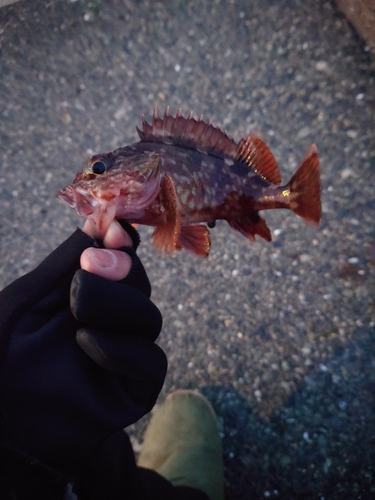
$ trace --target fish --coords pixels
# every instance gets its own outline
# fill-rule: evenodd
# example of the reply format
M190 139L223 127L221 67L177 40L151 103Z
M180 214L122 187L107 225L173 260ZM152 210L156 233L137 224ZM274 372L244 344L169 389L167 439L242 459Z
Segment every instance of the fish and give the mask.
M277 163L271 151L261 138L252 132L237 142L218 126L204 121L202 115L196 120L191 113L185 118L180 109L176 115L171 114L167 106L164 116L160 117L156 107L150 124L143 115L141 128L136 127L140 141L104 154L95 154L89 158L71 183L57 193L57 197L95 224L99 235L104 235L112 219L124 219L134 225L142 224L155 227L152 238L156 248L167 254L183 249L202 257L209 256L211 244L209 229L213 228L217 220L226 220L230 227L254 242L257 235L268 242L272 240L271 233L264 218L259 215L260 211L274 209L289 209L312 225L318 227L321 219L320 168L316 144L311 145L306 156L288 183L281 186L281 174Z

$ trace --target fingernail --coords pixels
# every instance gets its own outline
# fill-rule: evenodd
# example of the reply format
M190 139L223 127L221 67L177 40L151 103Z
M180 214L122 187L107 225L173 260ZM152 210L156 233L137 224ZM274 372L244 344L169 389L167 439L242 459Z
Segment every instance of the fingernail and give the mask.
M91 255L96 262L97 262L100 267L105 268L113 268L117 263L117 259L114 254L110 251L103 249L90 249L90 251Z

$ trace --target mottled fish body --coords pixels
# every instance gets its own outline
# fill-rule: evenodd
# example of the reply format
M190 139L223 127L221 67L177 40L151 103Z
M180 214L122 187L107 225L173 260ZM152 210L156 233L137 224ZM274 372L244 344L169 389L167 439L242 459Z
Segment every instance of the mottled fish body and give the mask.
M252 133L237 143L218 128L192 117L184 118L180 112L175 116L170 115L168 109L162 119L155 110L151 125L142 118L142 129L138 131L140 141L109 153L92 156L72 183L58 193L59 197L96 224L99 234L104 234L113 218L125 219L129 222L154 226L153 242L159 249L168 253L184 248L198 255L207 256L210 249L209 228L219 219L227 220L231 227L253 241L257 235L271 242L271 235L265 221L259 214L260 210L283 208L290 209L312 224L319 225L321 214L319 161L315 145L311 146L303 162L288 184L280 187L281 179L279 169L275 159L265 143Z

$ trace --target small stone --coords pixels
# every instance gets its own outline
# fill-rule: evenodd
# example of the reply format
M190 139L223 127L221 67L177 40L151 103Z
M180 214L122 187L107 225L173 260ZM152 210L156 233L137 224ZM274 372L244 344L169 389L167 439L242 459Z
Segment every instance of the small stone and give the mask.
M290 370L290 366L288 362L284 360L283 360L281 364L282 370L284 371L288 371Z
M325 61L318 61L315 66L316 70L322 72L324 72L328 70L328 63Z
M323 469L325 474L327 474L332 464L332 459L328 457L327 457L323 465Z
M311 352L311 347L309 346L303 346L301 350L304 355L309 355Z
M306 137L310 135L311 134L311 130L310 127L306 126L307 127L303 127L298 131L297 136L297 138L301 139Z
M47 172L45 176L44 182L47 183L48 183L52 180L53 176L53 173L51 172Z
M127 115L128 111L127 107L121 106L116 111L113 116L114 116L115 120L119 120L123 118Z
M62 115L61 120L64 124L68 124L71 123L72 119L70 115L67 113L66 113Z
M349 221L350 224L358 226L359 224L360 226L360 223L358 219L353 218L352 217Z
M311 256L307 254L301 254L299 257L299 258L302 263L306 263L310 261L311 260Z
M347 136L353 139L357 138L358 134L359 133L355 130L351 129L346 132Z
M348 259L348 263L353 264L358 264L359 262L359 258L357 257L352 257Z
M348 178L349 177L353 174L353 170L350 168L346 168L342 170L340 175L343 180Z

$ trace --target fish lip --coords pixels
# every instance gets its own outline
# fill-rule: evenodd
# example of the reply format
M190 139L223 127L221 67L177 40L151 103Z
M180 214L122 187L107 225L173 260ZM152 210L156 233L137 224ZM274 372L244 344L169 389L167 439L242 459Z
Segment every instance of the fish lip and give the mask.
M88 216L94 213L94 207L87 198L87 193L81 193L71 186L67 186L67 187L57 192L56 196L63 201L68 204L71 208L75 208L78 214L82 216ZM94 201L94 199L91 200Z
M56 193L56 197L66 203L72 208L76 208L76 191L74 190L69 186L65 187L67 188L62 189Z

